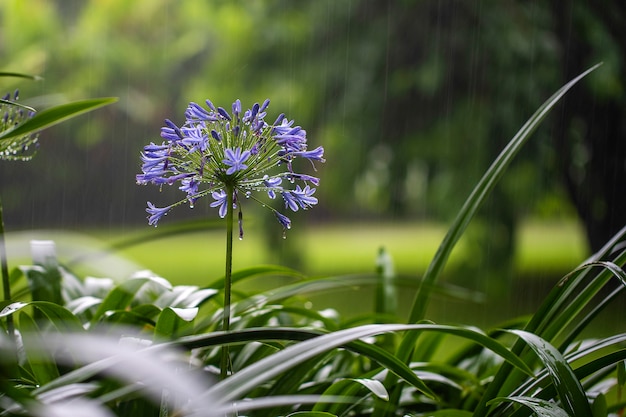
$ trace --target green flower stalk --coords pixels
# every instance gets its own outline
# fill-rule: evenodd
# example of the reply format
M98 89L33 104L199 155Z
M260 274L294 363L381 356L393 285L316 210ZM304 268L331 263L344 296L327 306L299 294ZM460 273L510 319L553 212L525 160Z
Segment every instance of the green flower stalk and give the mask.
M291 220L277 209L261 202L255 193L264 193L271 201L280 196L285 208L295 212L301 209L305 210L317 204L318 200L314 195L319 178L294 171L294 161L300 158L309 160L315 170L314 162L324 162L324 150L321 146L311 150L307 149L306 131L289 120L282 114L270 125L265 120L269 99L262 104L256 103L243 113L240 100L234 101L231 113L221 107L215 107L211 101L206 100L207 109L194 102L190 103L185 112L186 120L180 127L168 119L161 130L162 144L149 143L141 153L142 173L135 176L138 184L155 184L160 186L178 184L180 190L186 193L186 197L168 206L158 207L151 202L147 203L148 223L154 225L174 207L188 203L191 208L201 197L210 196L214 199L209 205L218 209L219 217L226 218L227 238L224 312L223 330L230 330L230 294L232 267L232 234L234 219L234 210L238 210L239 237L243 239L242 200L251 199L259 202L273 212L284 233L291 228ZM228 355L222 354L222 378L227 372Z

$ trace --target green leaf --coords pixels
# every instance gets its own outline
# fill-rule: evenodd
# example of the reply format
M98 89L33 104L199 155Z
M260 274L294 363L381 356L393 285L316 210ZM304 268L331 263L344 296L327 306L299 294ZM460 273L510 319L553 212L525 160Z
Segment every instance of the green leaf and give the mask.
M32 112L36 112L36 109L33 108L14 101L7 100L3 99L0 99L0 104L2 104L19 107L28 111Z
M158 318L155 328L155 334L169 338L175 338L185 334L194 328L192 323L198 313L198 308L191 308L183 309L170 307L166 307L162 311Z
M430 299L430 293L444 268L452 251L473 217L502 176L510 163L527 141L539 124L562 97L569 90L583 78L602 64L598 64L592 67L570 81L562 87L541 105L509 142L484 174L458 213L427 269L412 304L409 322L416 322L423 319ZM500 388L508 375L507 368L503 367L489 387L475 410L476 415L486 415L486 403ZM407 334L403 339L398 350L398 356L407 363L412 356L416 338L416 334ZM396 404L400 397L400 391L395 391L392 400ZM375 410L374 415L379 416L381 410Z
M40 348L45 344L44 340L41 335L39 328L33 319L25 312L21 312L19 318L20 332L23 338L23 345L29 367L38 385L43 385L59 377L59 372L51 353Z
M625 361L621 361L617 363L617 375L618 385L623 387L625 383L626 385L626 363Z
M475 414L469 411L456 409L444 409L435 411L427 413L429 417L471 417Z
M231 343L236 344L251 341L290 340L298 340L303 341L321 337L320 333L308 330L293 328L263 328L261 329L244 329L228 333L222 332L184 337L177 339L174 343L187 349L214 346ZM531 374L530 370L519 358L514 355L503 345L479 331L470 328L429 324L421 325L378 325L381 333L387 331L415 330L434 331L450 334L469 339L493 351L526 373ZM353 340L342 345L352 351L367 357L375 361L422 392L430 393L430 389L423 382L408 366L393 354L373 345L357 340ZM308 360L309 352L300 357L300 362ZM343 331L328 334L323 336L335 335ZM333 348L329 344L328 349Z
M605 394L600 393L594 400L592 404L592 412L593 417L604 417L609 415L608 410L606 398Z
M61 293L61 275L58 268L49 268L39 265L35 265L33 266L28 266L20 267L22 270L28 281L32 297L33 300L42 301L47 301L58 304L63 304L63 301Z
M427 331L438 331L466 338L481 344L497 353L511 363L528 373L532 374L526 365L503 345L474 329L462 327L428 324L406 325L382 325L368 325L339 331L319 336L288 347L283 350L247 367L225 380L215 385L210 391L217 398L221 398L225 400L235 400L260 384L293 367L313 357L337 347L344 346L361 338L388 332L416 330ZM233 343L241 341L241 332L233 332L226 334L221 334L222 338ZM416 388L434 399L432 391L414 375L411 379L420 381ZM261 340L261 335L265 329L255 330L259 337L252 340ZM250 337L254 332L248 330L246 336ZM187 340L198 342L197 338ZM284 328L285 335L290 334ZM360 344L358 348L366 348Z
M90 296L84 296L74 299L73 299L66 304L66 308L67 308L75 315L82 314L89 309L98 305L102 302L101 298Z
M119 99L110 97L108 98L99 98L82 100L60 105L38 112L31 118L19 124L13 128L0 133L0 141L14 138L37 132L60 123L71 118L113 103Z
M205 288L201 289L196 286L176 286L169 291L164 291L153 304L163 308L170 306L181 308L192 308L197 307L205 301L218 293L218 290L211 288Z
M0 317L5 317L30 306L42 313L42 315L46 317L52 325L60 331L83 331L82 325L79 319L64 307L57 304L45 301L33 301L29 302L17 302L7 305L0 313Z
M375 293L375 312L379 314L388 314L393 315L397 314L398 305L398 298L396 286L393 281L395 274L392 257L386 250L384 247L381 247L376 260L377 272L379 279Z
M473 217L502 176L510 163L540 123L565 93L584 77L602 64L597 64L581 74L563 86L545 102L538 109L528 120L510 141L491 165L476 186L458 213L437 251L425 274L412 306L409 320L412 324L423 319L430 296L430 292L444 267L453 249Z
M356 378L351 380L359 384L360 384L377 397L382 400L387 401L389 400L389 395L383 384L379 381L375 379Z
M281 266L271 265L260 265L239 270L232 273L232 282L233 284L242 280L260 276L270 275L273 276L284 276L302 278L303 274L293 269ZM223 289L224 285L224 277L221 278L211 283L207 286L208 288Z
M301 412L296 412L288 414L286 417L337 417L335 416L337 415L326 412L316 411L299 411Z
M359 390L363 389L362 385L355 383L354 379L340 379L327 388L324 392L324 396L348 396L357 398ZM345 415L346 409L349 405L338 403L317 403L313 408L314 411L325 412L329 412L334 415Z
M580 383L568 363L556 348L535 334L521 330L510 329L506 331L516 335L526 342L542 361L550 375L559 397L564 408L571 417L583 417L592 415L591 409L585 393Z
M548 401L531 397L497 397L487 403L487 405L490 405L501 402L514 402L525 406L531 409L536 416L541 417L570 417L572 416L555 404ZM587 416L592 416L592 414L588 414Z
M125 281L118 285L108 293L96 312L91 322L95 323L103 317L105 313L109 311L122 310L126 309L131 303L141 288L148 282L153 282L158 285L162 285L162 281L149 277L145 277L143 278L136 278Z
M24 78L37 81L43 79L43 78L39 76L21 73L15 72L4 71L0 71L0 77L11 77Z

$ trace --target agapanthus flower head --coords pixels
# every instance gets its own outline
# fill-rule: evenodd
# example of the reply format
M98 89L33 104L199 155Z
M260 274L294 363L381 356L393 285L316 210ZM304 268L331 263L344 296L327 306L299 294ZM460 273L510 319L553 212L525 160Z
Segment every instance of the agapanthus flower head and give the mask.
M188 202L192 206L200 197L211 196L214 201L209 205L218 209L219 216L224 218L229 210L241 209L241 196L259 201L255 193L265 193L270 200L282 196L285 208L294 211L305 210L317 204L318 200L313 196L319 183L319 178L307 174L294 172L294 160L305 159L313 162L324 162L322 146L308 151L306 131L282 114L271 124L265 121L269 100L261 104L255 103L250 109L243 111L241 103L238 99L232 105L230 112L206 99L206 107L194 102L190 103L185 112L185 122L180 126L167 119L161 130L162 143L146 145L141 155L142 173L135 176L138 184L170 185L180 183L178 188L186 194L186 198L163 208L157 208L150 201L147 208L149 223L154 225L173 207ZM263 204L274 212L279 223L286 229L291 228L291 220L276 209ZM233 189L233 207L228 207L227 189ZM240 213L240 235L243 235Z
M30 118L35 114L35 110L31 108L17 103L19 96L19 92L17 89L11 98L11 94L7 94L0 99L0 132L4 132L11 129ZM20 136L6 139L0 139L0 160L28 160L32 158L38 146L38 134L28 134Z

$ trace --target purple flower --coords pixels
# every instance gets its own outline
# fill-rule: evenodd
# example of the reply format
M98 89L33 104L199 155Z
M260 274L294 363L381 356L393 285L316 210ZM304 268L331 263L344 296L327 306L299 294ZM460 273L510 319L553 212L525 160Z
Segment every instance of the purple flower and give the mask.
M181 185L179 189L187 193L187 197L192 207L198 197L198 191L199 183L195 178L191 177L187 177L181 180Z
M317 186L319 185L319 178L304 174L300 174L292 173L287 178L291 181L300 180L305 182L309 182L314 185Z
M244 112L240 99L230 105L230 113L223 107L217 107L207 98L206 107L194 102L189 103L185 111L185 121L180 127L167 118L161 130L162 144L149 143L141 154L142 172L136 176L137 184L171 185L177 183L180 190L186 194L185 198L163 209L155 207L151 202L148 206L149 224L156 224L162 216L172 208L186 202L192 205L200 198L211 194L214 201L209 205L218 209L219 217L226 217L228 210L239 209L241 217L240 194L250 198L254 192L266 193L269 199L275 199L277 194L282 195L286 208L293 211L310 208L318 202L314 194L319 183L319 178L297 171L297 159L323 163L324 150L321 146L309 151L307 147L307 131L281 113L272 125L264 121L270 100L265 100L262 104L256 103ZM269 207L285 230L290 228L291 220L273 208ZM233 189L233 207L228 207L226 189Z
M190 102L185 113L187 120L204 121L213 121L217 120L215 116L198 104L194 102Z
M294 156L302 157L307 159L314 160L322 162L326 162L323 158L324 150L321 146L311 151L304 151L294 152Z
M274 212L279 222L283 227L285 229L290 229L291 227L291 220L286 216L278 212Z
M181 141L189 150L190 154L196 151L204 152L208 149L208 142L209 138L199 126L194 126L192 127L183 127L181 131L185 137Z
M212 197L216 200L209 205L212 207L219 207L218 212L220 217L223 218L226 216L228 207L227 206L227 195L224 190L220 190L216 192L212 192Z
M240 100L238 98L232 105L232 112L234 116L239 117L240 114L242 109Z
M167 214L172 207L173 206L169 206L162 208L155 207L151 202L147 202L148 208L147 206L146 211L149 215L148 219L149 221L149 225L153 225L156 226L161 217Z
M268 189L267 192L268 193L268 197L272 199L275 199L276 195L276 190L282 190L282 187L280 187L281 182L282 184L282 179L279 177L270 177L266 175L263 178L263 182Z
M303 189L298 185L295 190L282 192L283 198L285 202L285 207L289 208L295 212L300 208L307 209L318 203L318 199L312 196L316 190L315 188L311 188L308 185Z
M226 171L226 175L231 175L238 171L248 168L248 165L243 163L249 158L251 154L249 150L242 152L241 148L237 147L234 151L230 148L225 149L225 154L226 158L222 162L230 167Z

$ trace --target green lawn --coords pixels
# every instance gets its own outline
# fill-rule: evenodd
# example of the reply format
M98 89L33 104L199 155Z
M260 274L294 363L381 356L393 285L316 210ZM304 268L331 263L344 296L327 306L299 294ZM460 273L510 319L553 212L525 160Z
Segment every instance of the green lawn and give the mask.
M47 231L12 233L8 235L9 267L30 263L29 244L30 239L51 239L55 241L59 259L70 266L80 276L108 277L120 280L141 269L150 269L175 284L203 285L221 278L224 272L224 233L220 230L197 232L157 239L152 239L167 228L144 227L131 230L99 230L82 233ZM446 227L438 223L374 223L331 224L303 227L290 231L286 239L279 239L273 251L268 250L261 238L263 232L247 224L245 240L234 242L234 270L260 264L281 263L276 255L296 246L303 259L299 270L310 276L320 275L325 276L374 272L377 252L382 245L392 255L397 272L417 277L426 269L446 231ZM499 308L513 310L515 316L530 311L548 287L587 257L583 235L579 226L573 222L526 222L521 229L516 257L516 269L522 280L517 280L513 307L508 297L504 307L495 305L492 300L490 307L462 300L431 303L429 317L445 322L458 322L470 315L476 323L492 323L498 316L498 321L505 317L492 313ZM373 294L371 288L347 288L343 291L313 295L309 299L314 307L321 309L332 307L346 314L358 314L372 310ZM107 255L103 252L111 243L143 236L153 240ZM460 265L458 260L467 257L467 244L462 239L450 260L450 266ZM282 279L266 279L249 282L250 288L269 288L286 283ZM399 307L403 315L412 303L413 294L412 290L399 292ZM473 282L464 282L465 276L459 284L473 289ZM81 263L70 263L80 257Z
M249 224L244 240L234 242L234 270L254 265L281 262L279 255L295 247L302 258L300 270L310 275L327 275L374 271L377 252L382 246L392 255L397 272L415 275L424 271L435 252L447 228L439 223L379 223L323 224L289 231L287 238L278 242L271 252L261 238L263 232ZM224 233L218 229L158 239L127 248L118 253L122 258L112 256L91 258L84 264L96 267L95 275L111 268L110 275L125 273L137 267L150 269L176 283L199 284L221 277L224 267ZM536 272L557 273L566 272L584 260L587 255L584 239L579 226L573 222L527 222L522 226L516 258L516 269L526 275ZM59 256L64 262L81 254L104 248L107 243L143 234L159 233L156 229L146 227L124 232L101 230L84 234L73 234L45 231L28 234L9 234L9 246L10 262L27 262L28 251L24 250L30 238L56 240ZM451 264L464 255L463 239L451 257ZM16 245L22 249L16 251Z

